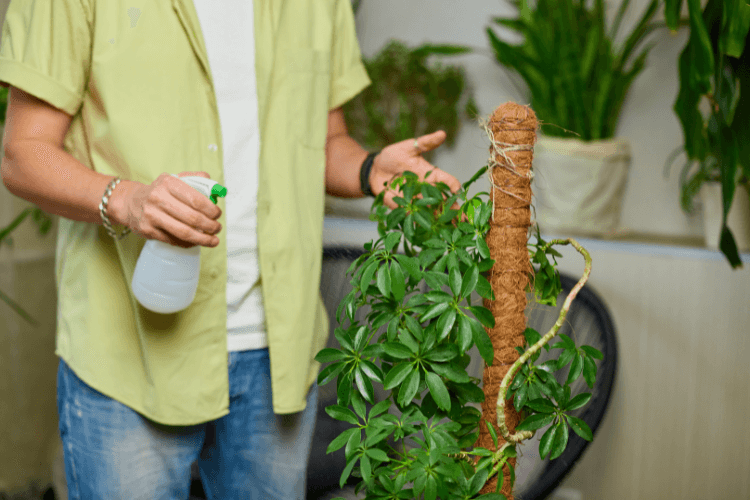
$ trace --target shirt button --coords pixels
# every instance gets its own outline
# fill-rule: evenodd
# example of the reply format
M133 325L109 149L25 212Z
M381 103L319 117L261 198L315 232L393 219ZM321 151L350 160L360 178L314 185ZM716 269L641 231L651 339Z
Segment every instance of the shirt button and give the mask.
M217 278L219 274L217 270L214 270L210 272L210 275L212 279L216 279Z
M209 144L208 147L209 151L214 152L216 152L218 148L218 146L217 145L212 143L213 144Z

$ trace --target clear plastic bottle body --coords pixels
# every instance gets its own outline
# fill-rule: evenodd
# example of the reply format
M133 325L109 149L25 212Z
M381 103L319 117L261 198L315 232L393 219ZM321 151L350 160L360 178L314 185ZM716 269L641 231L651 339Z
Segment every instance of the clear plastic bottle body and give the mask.
M191 304L194 299L197 288L200 271L200 246L195 246L187 249L170 245L156 240L149 240L144 246L137 263L132 282L132 290L139 303L149 310L164 314L174 313L184 309Z
M141 305L154 312L165 314L175 313L188 307L194 301L200 274L200 262L201 246L194 246L187 249L150 239L144 246L138 259L131 284L134 296ZM216 202L216 197L226 196L226 188L209 179L189 176L180 179Z

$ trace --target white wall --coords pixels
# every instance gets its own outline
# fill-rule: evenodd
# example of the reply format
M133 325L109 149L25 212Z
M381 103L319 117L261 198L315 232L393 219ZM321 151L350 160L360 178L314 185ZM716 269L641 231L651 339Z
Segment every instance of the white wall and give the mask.
M650 56L646 68L633 86L624 108L618 133L632 141L633 160L623 207L622 221L623 231L660 236L701 237L701 220L699 216L686 216L679 207L678 162L667 179L663 176L664 165L671 151L682 144L682 133L672 108L677 92L677 59L686 39L686 32L672 35L665 29L652 37L657 43ZM461 44L475 48L475 53L449 59L466 67L482 115L488 115L500 104L508 100L527 103L523 95L519 94L508 73L494 61L485 32L491 18L514 13L508 2L480 0L363 0L357 16L357 27L363 55L372 56L392 37L414 45L426 42ZM436 155L435 164L465 181L488 159L487 143L480 129L467 122L453 150ZM627 29L636 21L649 0L633 0L622 28ZM609 11L612 16L619 5L619 1L609 1ZM360 201L357 206L369 206L369 201Z

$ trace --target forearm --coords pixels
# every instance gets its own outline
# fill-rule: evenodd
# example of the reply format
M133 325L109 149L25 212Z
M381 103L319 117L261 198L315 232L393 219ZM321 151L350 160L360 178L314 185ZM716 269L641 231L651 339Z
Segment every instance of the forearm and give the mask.
M63 149L47 142L27 140L19 141L6 145L2 162L2 180L10 192L37 205L46 212L74 220L101 224L101 218L98 207L107 186L113 177L95 172L86 167ZM123 192L129 189L129 182L123 181L117 187L109 203L108 212L111 221L116 224L125 222L124 211L121 201Z
M326 145L326 192L331 195L344 198L356 198L365 196L361 189L359 174L361 166L368 153L347 134L339 134L328 138Z

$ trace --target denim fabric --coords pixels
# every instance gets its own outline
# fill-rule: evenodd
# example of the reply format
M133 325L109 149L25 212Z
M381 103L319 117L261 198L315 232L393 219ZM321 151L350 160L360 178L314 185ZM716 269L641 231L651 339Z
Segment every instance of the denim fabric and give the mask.
M149 420L131 409L91 388L77 377L61 359L58 374L58 407L61 436L64 448L66 475L70 500L162 500L185 500L189 493L191 463L197 460L208 499L288 500L305 498L305 477L317 406L317 386L308 393L306 410L297 414L280 416L273 413L271 402L270 362L267 349L229 353L230 413L217 420L194 426L165 426Z

